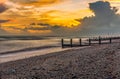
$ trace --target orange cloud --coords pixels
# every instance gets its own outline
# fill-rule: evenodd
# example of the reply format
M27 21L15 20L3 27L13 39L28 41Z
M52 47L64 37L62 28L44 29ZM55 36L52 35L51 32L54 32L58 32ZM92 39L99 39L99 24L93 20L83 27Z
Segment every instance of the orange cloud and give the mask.
M24 32L19 29L16 29L7 27L3 27L3 29L9 33L11 33L20 34Z
M31 33L32 34L40 34L44 35L45 34L49 34L53 32L50 30L28 30L27 32Z
M7 2L5 1L7 0L0 0L0 4L3 3Z
M33 5L31 6L38 6L49 5L59 3L65 1L63 0L9 0L16 3L19 3L23 5L29 6Z
M52 26L56 25L61 26L68 27L72 28L70 27L74 27L80 24L80 22L75 19L79 19L82 18L86 16L91 16L92 14L92 12L88 9L83 9L85 10L80 10L72 12L62 11L56 10L52 10L45 12L41 13L43 14L36 15L32 15L33 13L31 15L29 14L26 16L19 15L19 13L15 14L17 13L9 13L9 16L7 13L7 17L12 18L10 22L4 23L3 25L7 27L11 26L15 27L24 28L29 27L29 24L32 23L41 23L48 24ZM14 19L15 18L17 19Z
M80 19L86 16L90 16L93 15L92 11L91 11L88 9L83 9L85 10L80 10L73 12L67 12L63 11L53 10L46 12L41 15L39 15L41 16L35 19L37 19L42 23L46 23L50 25L57 25L67 27L74 27L80 24L80 22L75 19Z

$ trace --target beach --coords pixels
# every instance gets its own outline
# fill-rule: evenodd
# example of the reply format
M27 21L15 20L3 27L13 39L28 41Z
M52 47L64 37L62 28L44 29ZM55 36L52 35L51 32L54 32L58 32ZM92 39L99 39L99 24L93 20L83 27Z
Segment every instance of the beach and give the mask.
M13 61L17 60L31 57L39 55L42 55L54 52L61 51L62 51L62 50L59 43L59 39L41 39L37 40L6 40L0 41L0 63L11 61Z
M120 0L0 0L0 79L120 79Z
M44 55L37 56L19 60L0 64L0 75L1 79L119 79L120 77L120 44L118 43L114 43L110 44L94 45L93 46L87 47L81 49L80 47L62 51L54 52L56 53L51 53Z
M46 54L58 52L71 49L77 49L75 48L68 48L62 49L60 42L61 41L60 38L46 38L46 39L30 40L26 40L14 39L10 40L10 39L0 41L0 63L6 63L4 62L14 61L27 58L41 55L45 55ZM67 40L67 41L69 45L69 40ZM81 47L79 48L83 48L85 47Z

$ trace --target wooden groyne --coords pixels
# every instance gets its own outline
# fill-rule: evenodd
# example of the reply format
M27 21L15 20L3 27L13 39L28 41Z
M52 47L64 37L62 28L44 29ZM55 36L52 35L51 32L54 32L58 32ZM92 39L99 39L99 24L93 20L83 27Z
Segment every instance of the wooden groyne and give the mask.
M98 36L100 37L86 38L62 38L61 41L61 46L62 48L71 47L75 47L86 46L90 46L96 44L100 44L98 45L103 44L109 44L114 43L114 40L120 40L120 37L104 37ZM74 41L74 39L77 39L77 41ZM67 42L67 43L66 44L66 42Z

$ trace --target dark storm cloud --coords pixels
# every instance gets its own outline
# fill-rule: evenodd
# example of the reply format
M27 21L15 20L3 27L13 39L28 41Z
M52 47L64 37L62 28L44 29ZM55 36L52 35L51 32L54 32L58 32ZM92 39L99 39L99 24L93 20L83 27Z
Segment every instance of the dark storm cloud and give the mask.
M108 17L108 13L109 14L113 15L114 13L111 9L110 3L108 2L99 1L94 3L89 3L89 8L94 12L95 16L102 16L107 15Z
M0 20L0 23L4 23L9 21L11 20Z
M8 9L4 4L0 4L0 13L1 13L7 10Z
M117 8L113 7L111 7L109 2L99 1L98 2L90 3L89 4L90 11L91 9L95 15L96 16L86 17L79 21L81 21L81 24L79 28L80 28L80 33L84 32L85 34L85 32L88 33L111 33L118 32L120 29L120 21L119 23L120 19L120 15L116 14L117 10Z
M2 13L8 9L4 4L0 4L0 13ZM0 20L0 23L4 23L10 21L8 20Z
M0 13L2 13L8 9L4 4L0 4ZM2 27L1 25L0 27L0 34L6 34L7 33ZM0 23L4 23L10 21L8 20L0 20Z

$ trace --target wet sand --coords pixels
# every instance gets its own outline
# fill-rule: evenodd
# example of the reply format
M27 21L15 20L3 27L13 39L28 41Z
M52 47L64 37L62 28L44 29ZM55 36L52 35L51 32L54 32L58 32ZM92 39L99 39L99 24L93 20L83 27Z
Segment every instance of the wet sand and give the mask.
M90 47L82 48L76 48L58 52L44 55L38 56L33 57L15 61L11 62L4 63L0 64L0 75L1 79L119 79L120 77L120 44L118 43L111 43L113 44L109 44L95 45Z

